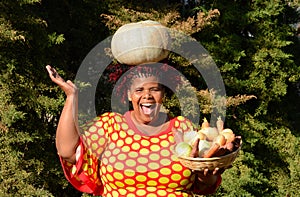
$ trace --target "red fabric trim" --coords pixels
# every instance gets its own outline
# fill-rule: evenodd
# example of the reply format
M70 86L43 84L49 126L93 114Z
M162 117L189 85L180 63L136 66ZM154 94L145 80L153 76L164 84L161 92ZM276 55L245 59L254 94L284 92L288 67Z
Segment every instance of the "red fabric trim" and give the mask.
M77 170L75 174L73 175L70 170L73 168L66 165L66 161L64 161L62 157L60 157L60 161L66 178L71 184L74 188L80 191L85 193L89 193L95 195L101 195L102 191L101 186L90 180L88 176L81 170L83 158L82 160L83 155L83 151L84 147L82 140L80 138L79 146L81 146L80 158L77 160L75 165ZM69 167L69 171L68 169Z

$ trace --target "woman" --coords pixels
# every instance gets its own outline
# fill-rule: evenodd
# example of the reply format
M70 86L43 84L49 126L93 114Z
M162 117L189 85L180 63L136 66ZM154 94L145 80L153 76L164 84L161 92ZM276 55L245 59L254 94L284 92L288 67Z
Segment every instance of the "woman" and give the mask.
M81 131L77 132L77 103L78 95L76 86L70 81L64 81L53 68L47 66L48 73L52 81L61 87L67 97L59 122L56 135L56 144L66 178L77 189L83 192L104 196L190 196L194 194L207 194L214 193L220 184L223 170L217 169L210 171L206 170L199 172L195 172L183 166L172 153L172 149L177 142L182 140L180 134L193 128L190 121L181 116L172 118L160 112L165 90L161 82L161 70L145 65L135 67L125 80L129 81L125 86L128 99L132 104L133 109L123 114L109 112L98 117L81 127Z

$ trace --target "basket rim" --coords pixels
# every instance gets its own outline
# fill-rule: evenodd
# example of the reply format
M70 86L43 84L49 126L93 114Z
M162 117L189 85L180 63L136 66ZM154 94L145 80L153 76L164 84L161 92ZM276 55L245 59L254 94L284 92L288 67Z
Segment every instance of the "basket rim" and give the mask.
M206 158L196 157L197 158L182 156L178 156L178 154L174 151L173 151L175 156L181 159L193 161L215 161L229 157L231 157L231 156L236 154L241 150L242 144L242 140L240 140L240 145L238 149L230 153L223 156L217 157Z

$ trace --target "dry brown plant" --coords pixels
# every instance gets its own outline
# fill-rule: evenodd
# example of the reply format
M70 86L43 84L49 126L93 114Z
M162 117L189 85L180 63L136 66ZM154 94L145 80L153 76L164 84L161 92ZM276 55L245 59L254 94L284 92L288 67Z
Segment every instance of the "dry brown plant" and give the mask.
M196 93L198 93L198 97L201 108L201 112L204 114L208 114L212 112L214 108L215 109L219 109L223 107L224 106L226 106L226 108L234 108L238 106L247 102L248 100L258 98L254 95L245 95L247 94L242 95L238 94L239 95L231 96L221 97L216 94L216 92L217 91L205 89L207 90L200 90Z
M136 22L144 20L153 20L159 22L163 25L172 29L179 31L188 35L190 35L200 31L207 25L211 25L213 20L221 14L217 9L210 10L206 13L199 11L195 16L186 18L182 18L180 14L177 10L171 10L167 13L162 13L155 10L151 10L151 12L142 12L122 7L117 10L112 10L112 14L101 14L100 16L103 18L106 25L113 33L121 26L125 24Z

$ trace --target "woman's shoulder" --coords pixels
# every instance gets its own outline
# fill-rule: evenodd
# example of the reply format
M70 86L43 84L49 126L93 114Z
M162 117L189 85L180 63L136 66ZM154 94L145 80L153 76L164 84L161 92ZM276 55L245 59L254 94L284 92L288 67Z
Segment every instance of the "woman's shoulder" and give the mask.
M180 116L171 117L170 119L174 121L183 122L192 122L187 118L185 117L180 115Z
M97 124L95 125L99 124L102 125L102 123L106 123L106 122L110 124L110 123L121 122L123 121L124 117L122 114L114 112L106 112L96 116L96 117L90 120L85 122L81 127L87 127Z
M173 118L172 117L171 122L173 122L173 127L177 128L181 128L184 132L185 131L189 130L193 128L193 125L191 121L187 118L183 116L177 116Z
M102 114L96 117L101 118L105 118L105 117L109 118L113 118L118 117L123 118L123 115L117 112L104 112L106 113L102 113Z

